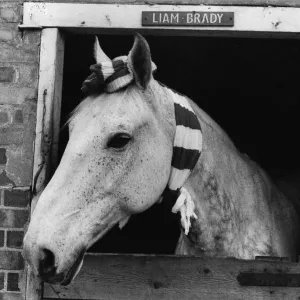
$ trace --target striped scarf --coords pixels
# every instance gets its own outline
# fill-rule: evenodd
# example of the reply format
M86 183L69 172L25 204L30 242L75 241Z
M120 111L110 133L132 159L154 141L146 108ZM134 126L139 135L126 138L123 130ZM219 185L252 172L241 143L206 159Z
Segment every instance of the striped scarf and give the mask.
M195 166L200 156L202 148L202 134L199 121L187 99L169 90L174 102L176 128L171 166L171 172L167 188L161 197L167 197L174 200L172 210L173 213L180 212L181 218L181 224L186 235L188 234L192 217L197 218L195 211L195 206L187 190L183 186L188 177ZM98 92L102 89L108 93L112 93L117 91L131 83L134 79L133 74L127 63L127 56L122 56L100 64L91 65L90 69L93 73L85 80L82 87L82 91L87 94L92 94ZM156 65L152 62L152 71L156 70Z
M173 214L174 213L180 212L181 216L181 224L186 235L188 234L191 223L191 217L197 218L195 211L195 206L188 191L183 186L189 176L194 168L200 156L202 149L202 133L200 124L196 115L186 97L181 96L169 90L173 99L174 104L176 127L173 149L173 153L171 167L171 172L168 184L168 187L164 193L165 196L170 198L177 199L172 209Z

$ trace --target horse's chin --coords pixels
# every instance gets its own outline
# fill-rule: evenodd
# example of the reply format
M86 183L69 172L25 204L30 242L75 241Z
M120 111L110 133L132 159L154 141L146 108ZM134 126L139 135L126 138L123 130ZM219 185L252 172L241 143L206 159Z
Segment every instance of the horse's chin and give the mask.
M85 252L87 251L85 250L81 251L81 252L72 266L69 270L62 282L61 281L60 285L65 286L70 284L75 278L79 272L82 266Z

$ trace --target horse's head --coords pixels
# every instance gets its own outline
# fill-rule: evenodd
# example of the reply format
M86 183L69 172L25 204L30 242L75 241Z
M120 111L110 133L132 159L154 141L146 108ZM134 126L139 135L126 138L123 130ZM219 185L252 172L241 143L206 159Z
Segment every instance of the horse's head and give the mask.
M88 96L77 108L69 123L70 138L59 166L51 180L41 195L34 212L24 242L24 255L36 274L51 283L68 284L79 270L85 251L111 228L117 223L124 224L132 214L142 212L157 202L166 187L170 175L175 124L173 104L164 90L152 77L152 64L148 44L141 36L137 36L133 47L128 56L133 81L125 87L115 92ZM96 40L95 49L95 57L99 65L110 60L102 51Z

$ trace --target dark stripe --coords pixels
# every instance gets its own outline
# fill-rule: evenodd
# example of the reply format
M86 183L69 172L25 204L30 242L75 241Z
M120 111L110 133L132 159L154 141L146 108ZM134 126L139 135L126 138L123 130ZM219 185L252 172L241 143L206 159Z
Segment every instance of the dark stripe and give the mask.
M187 149L180 147L173 147L173 154L171 166L175 168L181 170L186 169L190 169L192 170L195 166L200 156L200 154L199 150L195 150Z
M90 95L95 93L99 93L102 88L102 86L103 82L100 80L99 79L95 73L92 73L83 83L81 90L84 94L88 94Z
M127 68L125 68L117 71L107 78L106 83L108 84L112 82L118 78L122 77L128 74L129 74L129 72Z
M166 208L166 211L171 211L171 210L175 204L180 194L180 190L178 189L174 191L175 190L172 190L167 186L162 195L163 199L162 203L164 207L165 210ZM180 214L177 215L180 217Z
M126 63L122 60L116 60L112 62L113 68L114 68L114 72L116 72L122 69L127 69L127 64L124 64Z
M99 83L104 83L104 78L102 70L102 65L100 64L95 64L91 66L90 69L93 73L89 76L92 76L93 74L97 76L97 79Z
M201 130L201 127L196 115L192 112L187 109L176 103L174 103L175 113L176 125L180 125L193 129Z

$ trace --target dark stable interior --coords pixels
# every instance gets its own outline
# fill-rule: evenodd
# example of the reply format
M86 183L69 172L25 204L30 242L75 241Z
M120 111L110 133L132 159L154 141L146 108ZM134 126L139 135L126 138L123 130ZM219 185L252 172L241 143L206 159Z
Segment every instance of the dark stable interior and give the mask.
M145 36L150 46L152 57L158 68L154 78L192 99L218 123L228 134L234 142L238 149L260 164L271 176L278 177L297 172L300 167L300 147L298 130L300 126L300 91L298 81L300 77L300 44L298 40L276 39L261 39L172 36ZM141 214L133 216L125 227L120 231L117 226L89 250L93 252L170 254L174 252L179 233L178 219L160 203ZM93 53L94 35L79 35L67 34L63 84L63 95L61 125L65 123L70 113L83 98L80 90L83 80L90 74L89 65L94 64ZM128 54L133 44L133 35L98 35L101 47L110 58ZM68 129L62 128L60 138L61 143L60 150L62 156L68 137Z

